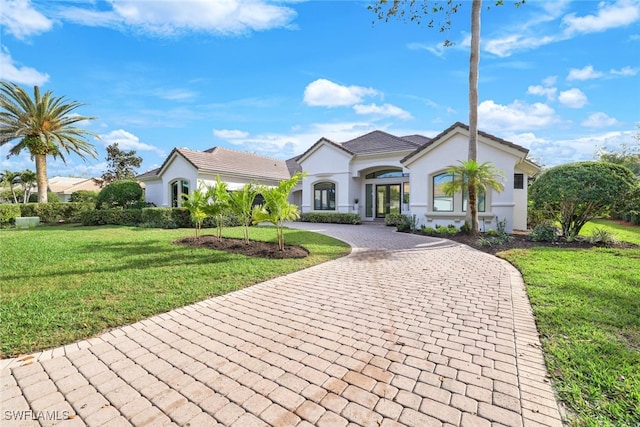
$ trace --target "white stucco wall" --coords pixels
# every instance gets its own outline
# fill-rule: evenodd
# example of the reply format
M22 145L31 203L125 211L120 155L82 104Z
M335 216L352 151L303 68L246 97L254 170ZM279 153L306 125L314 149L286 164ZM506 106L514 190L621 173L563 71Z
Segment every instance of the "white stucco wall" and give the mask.
M163 196L162 189L163 191L162 183L162 179L158 179L151 181L144 181L145 189L145 200L150 203L153 203L157 206L162 206L163 200Z
M410 172L410 181L411 197L410 210L411 214L415 214L420 225L432 226L453 224L459 227L464 223L464 217L465 213L462 209L462 193L454 196L454 212L434 212L432 204L432 182L433 176L446 171L448 166L459 164L458 160L466 160L468 148L468 136L463 133L457 133L422 152L405 164ZM521 218L516 222L514 218L514 209L516 201L514 197L513 182L514 167L519 158L515 155L497 147L497 143L480 137L478 141L478 162L489 161L504 174L505 190L500 193L491 190L487 196L486 203L486 213L479 212L479 223L480 231L496 227L496 218L507 218L507 231L511 231L521 225ZM526 227L526 214L524 219Z
M190 191L196 188L197 184L197 172L193 165L192 165L179 155L178 155L171 159L169 163L165 168L160 178L161 182L159 190L153 189L154 198L157 193L161 194L159 198L160 203L150 199L149 195L146 196L146 200L154 203L160 207L171 207L171 194L170 183L177 179L181 179L187 181L189 184Z
M316 183L328 181L336 185L336 211L321 211L324 212L334 212L347 213L351 212L353 201L351 182L350 161L352 156L338 148L328 145L322 144L300 162L303 170L309 174L303 179L301 188L303 189L301 200L301 212L308 212L314 211L314 192L313 187Z
M527 230L528 200L528 180L527 173L516 166L514 173L522 173L524 181L523 184L523 189L513 189L513 198L515 204L513 213L514 219L513 229L518 230ZM511 186L513 188L513 182Z

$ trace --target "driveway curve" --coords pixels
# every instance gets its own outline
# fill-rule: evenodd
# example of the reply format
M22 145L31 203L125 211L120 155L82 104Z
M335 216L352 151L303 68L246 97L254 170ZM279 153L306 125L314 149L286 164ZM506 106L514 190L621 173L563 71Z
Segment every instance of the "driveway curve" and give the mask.
M548 378L535 325L520 273L505 261L450 241L393 232L392 228L370 223L359 226L295 223L290 226L320 232L348 242L353 248L351 255L262 283L243 290L168 312L87 340L19 359L1 361L1 425L138 426L162 425L201 426L443 426L562 426L561 417Z

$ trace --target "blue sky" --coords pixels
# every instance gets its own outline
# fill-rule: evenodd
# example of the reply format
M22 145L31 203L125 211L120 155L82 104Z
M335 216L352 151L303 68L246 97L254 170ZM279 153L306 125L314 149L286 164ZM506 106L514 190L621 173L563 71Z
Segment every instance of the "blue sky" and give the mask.
M83 126L102 137L94 142L99 158L86 162L72 155L67 162L49 161L49 175L98 176L105 170L105 146L118 141L121 148L133 149L145 159L140 172L159 166L174 146L199 150L221 146L285 159L301 153L323 136L340 143L377 128L397 135L419 134L434 136L457 121L468 123L469 1L463 1L448 33L401 21L377 22L366 1L164 0L55 1L0 0L1 37L0 77L30 89L34 85L85 104L78 112L99 118ZM640 120L640 0L594 1L529 1L518 9L508 0L504 6L487 8L494 3L485 0L483 8L479 92L479 129L530 148L530 157L547 166L594 158L596 148L635 144ZM7 146L0 149L0 169L18 170L35 167L27 154L6 160ZM456 43L453 47L441 47L446 38Z

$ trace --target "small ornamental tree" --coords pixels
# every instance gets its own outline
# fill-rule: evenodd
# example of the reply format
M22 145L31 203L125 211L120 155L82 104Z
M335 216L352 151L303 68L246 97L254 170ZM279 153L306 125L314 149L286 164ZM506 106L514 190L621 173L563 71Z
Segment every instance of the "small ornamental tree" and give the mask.
M629 169L623 166L607 162L599 162L589 161L562 165L554 167L541 174L531 186L529 195L535 209L541 210L548 220L557 221L561 224L562 236L569 240L573 240L587 222L598 217L607 215L610 211L620 200L624 200L637 185L637 179Z
M129 208L142 200L143 191L139 184L135 181L126 180L124 181L116 181L104 187L98 195L96 202L98 208Z
M266 186L260 186L260 192L264 199L264 204L259 206L255 206L253 210L253 223L265 222L269 222L275 225L276 227L279 250L283 251L285 247L284 236L284 222L298 219L300 216L299 208L288 201L290 193L304 175L303 173L298 172L288 180L284 180L279 182L278 186L270 188Z
M211 186L207 186L206 196L207 204L205 211L208 216L214 217L216 225L216 236L218 240L222 240L222 228L224 224L224 218L228 211L229 207L229 196L227 183L222 181L219 176L217 176L215 185Z
M242 190L236 191L229 193L229 199L231 211L239 217L243 226L243 236L245 244L249 244L249 227L252 223L253 219L253 214L252 210L254 201L258 193L258 187L254 184L249 183L243 186Z
M202 224L208 215L207 212L208 201L207 194L202 189L198 188L189 195L184 194L183 197L182 206L188 210L191 218L195 225L195 235L196 239L200 239Z

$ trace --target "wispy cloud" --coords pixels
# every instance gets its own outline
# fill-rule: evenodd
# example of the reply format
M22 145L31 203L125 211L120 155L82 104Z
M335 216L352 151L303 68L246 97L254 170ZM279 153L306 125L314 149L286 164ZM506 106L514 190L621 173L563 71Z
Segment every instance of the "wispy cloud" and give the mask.
M557 92L557 88L553 87L548 87L540 85L533 85L528 87L527 93L529 94L542 96L546 96L547 100L551 101L555 100Z
M597 112L591 114L584 120L581 123L582 126L593 128L601 128L613 126L619 124L619 121L603 112Z
M18 39L23 40L31 36L39 34L50 30L53 26L53 21L34 9L29 0L2 0L0 3L0 23L6 32Z
M263 31L276 28L294 28L292 22L298 14L292 8L264 0L191 1L187 8L182 1L174 0L143 2L135 0L123 0L118 2L110 1L111 10L101 10L78 7L62 7L57 10L59 16L69 21L88 26L100 26L137 31L151 36L170 37L192 32L200 32L221 35L239 35L255 31Z
M492 132L498 131L499 133L520 131L545 128L559 121L555 114L554 109L543 103L536 103L530 104L517 100L508 105L497 104L492 100L482 101L478 108L479 126L484 130Z
M403 120L409 120L413 118L410 113L396 106L386 103L382 105L372 104L367 105L359 104L353 106L355 113L361 115L371 115L385 117L394 117Z
M40 72L33 68L15 64L7 48L3 46L0 52L0 64L3 64L0 68L0 79L10 81L19 84L23 84L31 86L35 85L40 86L47 82L50 76L46 73Z
M118 129L105 134L100 135L102 142L107 146L114 143L118 143L119 148L124 150L147 151L151 151L155 152L160 156L165 156L166 154L164 151L152 145L141 142L140 141L139 137L123 129Z
M574 80L581 80L581 81L585 80L596 79L601 77L605 74L599 71L595 71L592 65L588 65L580 69L571 69L566 79L569 81Z
M635 0L620 0L612 4L608 4L603 2L599 3L597 13L580 17L575 14L569 14L563 18L563 23L566 27L565 32L568 34L601 32L613 28L617 28L626 26L640 19L640 4Z

